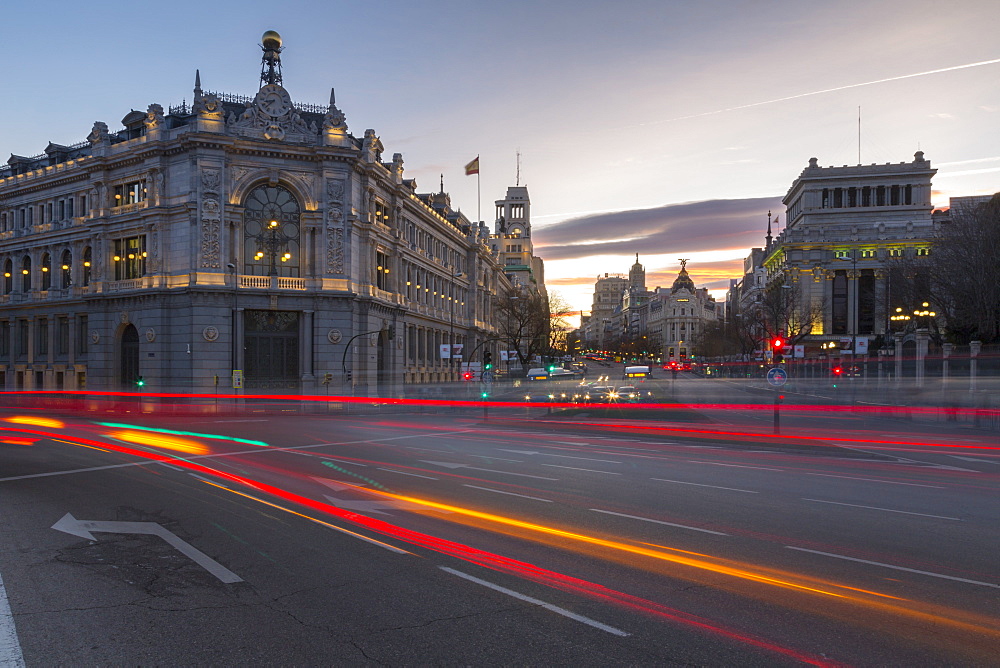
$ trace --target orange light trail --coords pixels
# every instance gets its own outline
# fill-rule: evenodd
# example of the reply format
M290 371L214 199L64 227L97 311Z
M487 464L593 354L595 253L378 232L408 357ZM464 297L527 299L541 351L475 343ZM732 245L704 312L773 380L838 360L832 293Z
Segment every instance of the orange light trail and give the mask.
M65 426L62 421L55 419L36 416L12 416L3 419L6 421L15 424L21 424L44 427L57 429Z
M155 433L131 430L121 430L102 434L108 437L123 441L159 448L178 451L193 455L200 455L209 453L210 449L199 442L189 439Z

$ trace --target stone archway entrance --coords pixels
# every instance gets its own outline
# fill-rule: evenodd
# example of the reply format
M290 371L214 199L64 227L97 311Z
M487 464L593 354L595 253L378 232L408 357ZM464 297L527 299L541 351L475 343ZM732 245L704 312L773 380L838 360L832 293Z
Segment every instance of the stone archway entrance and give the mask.
M130 389L134 387L139 375L139 335L134 325L128 324L121 332L119 353L120 357L120 384L123 389Z

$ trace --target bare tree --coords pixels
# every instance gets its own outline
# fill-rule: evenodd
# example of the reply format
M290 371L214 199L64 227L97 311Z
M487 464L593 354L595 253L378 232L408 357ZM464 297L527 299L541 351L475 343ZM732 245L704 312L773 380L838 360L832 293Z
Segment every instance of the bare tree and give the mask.
M549 350L550 320L549 304L544 296L535 292L522 291L508 294L498 299L496 303L499 338L510 346L510 350L516 351L520 365L526 370L535 355L545 354Z
M984 342L1000 341L1000 192L987 202L979 205L952 209L949 223L941 226L936 235L930 255L924 263L928 276L928 286L934 308L943 315L950 339L960 342L979 339Z

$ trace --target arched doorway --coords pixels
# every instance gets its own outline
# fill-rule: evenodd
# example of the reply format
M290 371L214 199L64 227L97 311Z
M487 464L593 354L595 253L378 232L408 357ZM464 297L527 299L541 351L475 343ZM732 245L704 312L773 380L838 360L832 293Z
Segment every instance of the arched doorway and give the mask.
M120 383L122 388L129 389L135 386L136 381L139 376L139 335L134 325L129 324L122 330L120 342Z

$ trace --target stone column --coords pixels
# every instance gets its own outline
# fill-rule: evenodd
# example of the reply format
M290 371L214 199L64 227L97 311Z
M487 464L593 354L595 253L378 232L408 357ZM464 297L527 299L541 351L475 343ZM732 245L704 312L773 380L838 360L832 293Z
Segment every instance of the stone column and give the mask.
M921 328L916 331L916 387L923 387L925 372L925 359L928 351L929 339L929 330L925 328Z
M300 380L308 382L313 381L315 376L314 371L314 357L313 353L314 341L314 311L310 310L303 310L301 358L301 365L303 372Z
M902 370L903 360L902 356L903 344L903 336L901 332L897 337L894 338L895 375L895 382L896 386L900 385L902 378Z
M976 391L977 383L977 357L981 350L982 345L981 341L970 341L970 393Z

